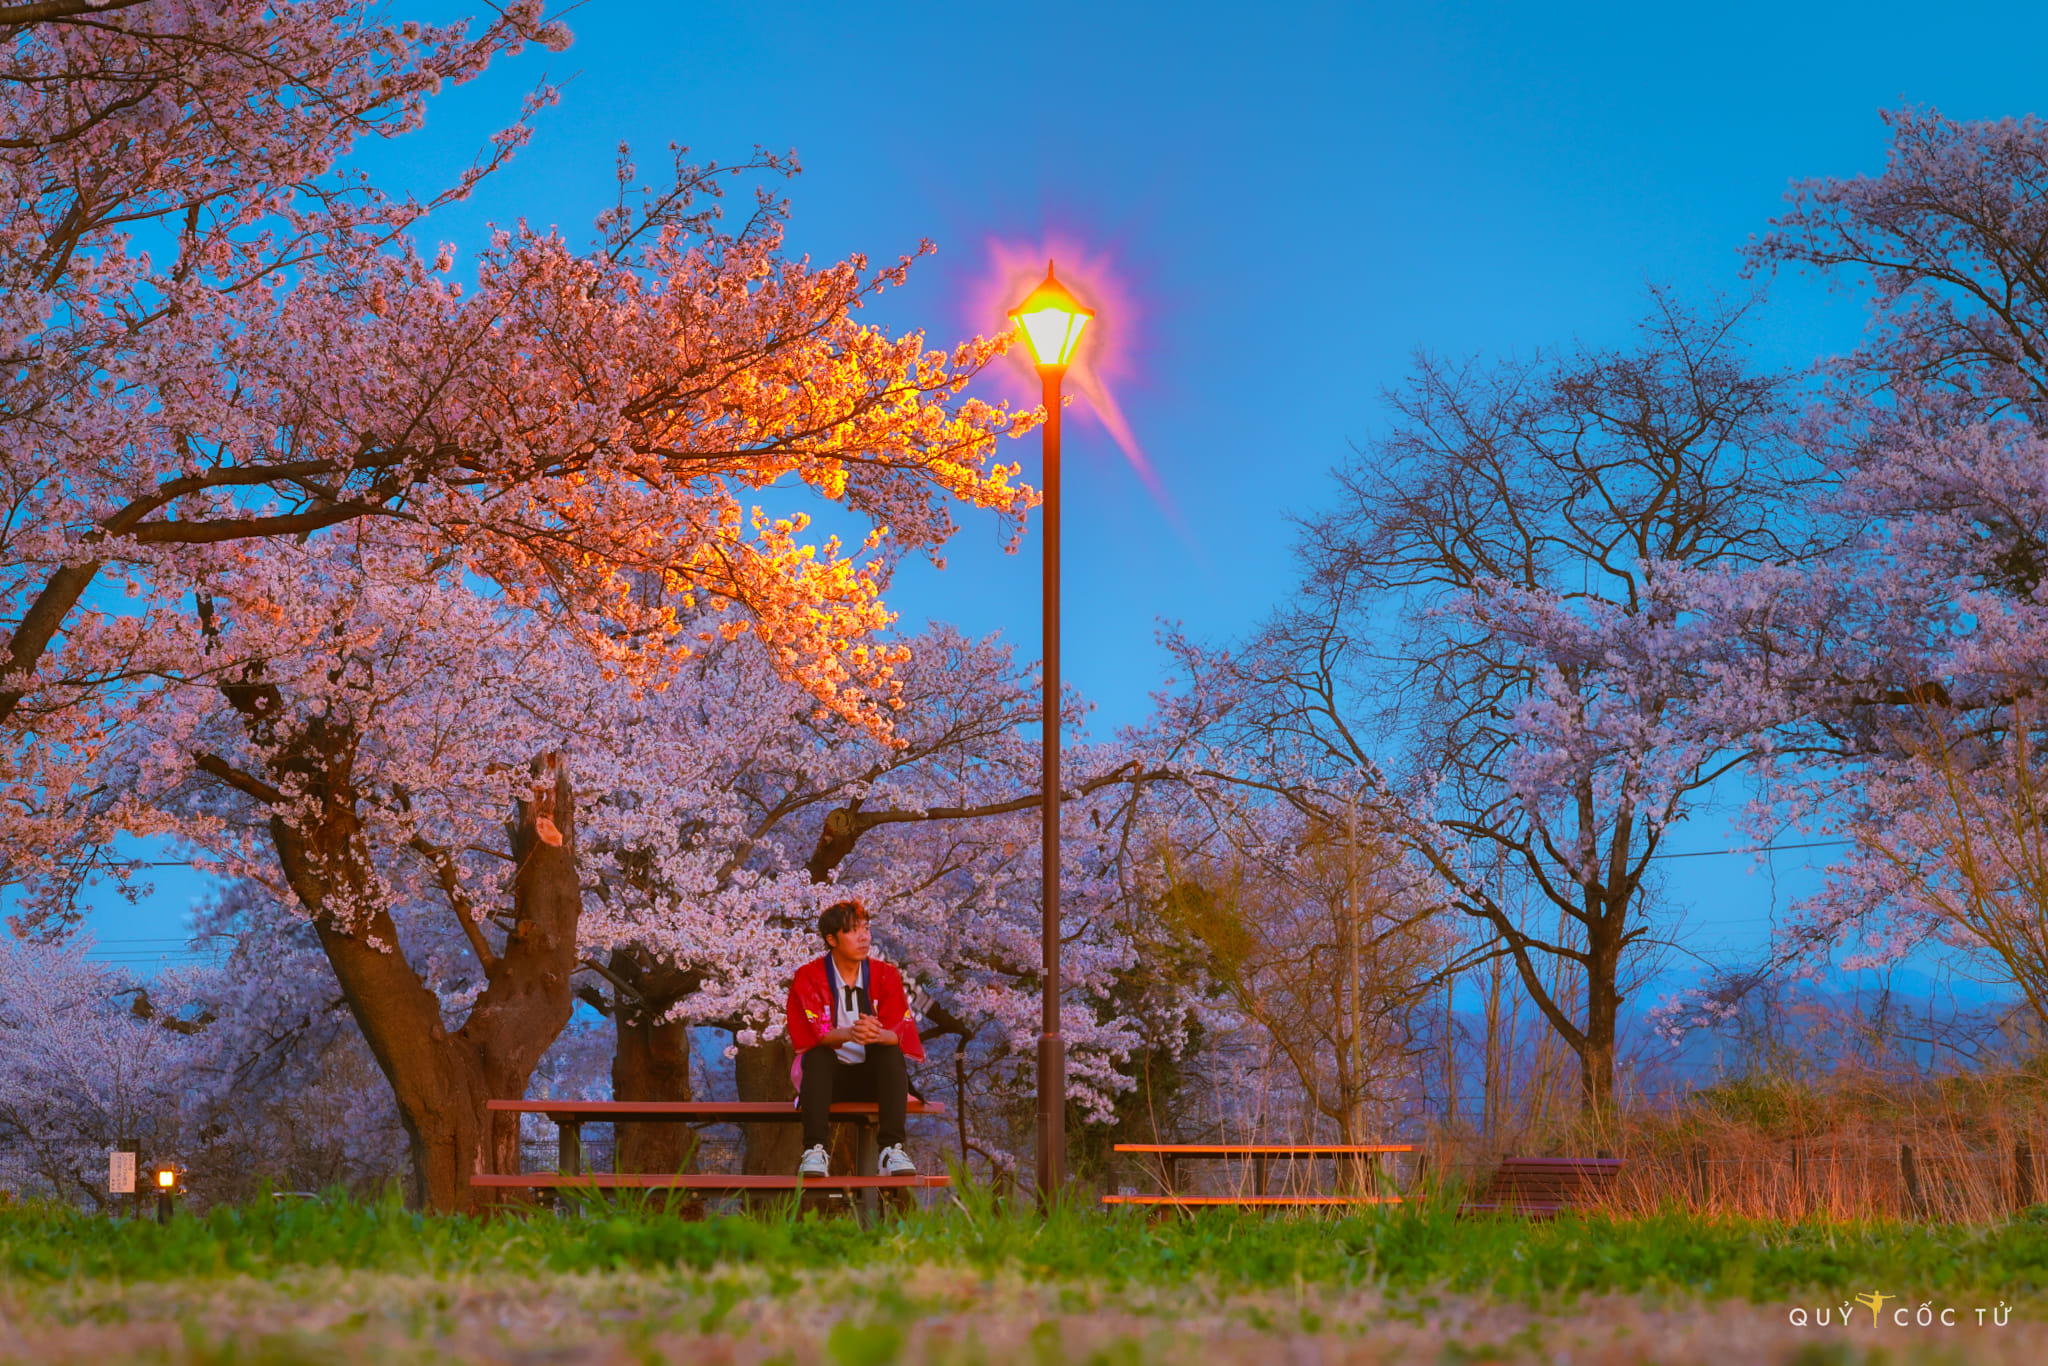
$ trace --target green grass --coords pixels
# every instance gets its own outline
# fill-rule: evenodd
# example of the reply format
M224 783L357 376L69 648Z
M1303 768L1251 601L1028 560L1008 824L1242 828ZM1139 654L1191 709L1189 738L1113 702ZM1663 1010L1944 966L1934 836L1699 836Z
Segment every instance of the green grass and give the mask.
M26 1286L99 1279L133 1282L249 1275L260 1278L315 1268L440 1277L755 1268L775 1278L884 1262L1125 1288L1201 1282L1226 1291L1372 1285L1399 1293L1441 1291L1524 1300L1611 1293L1776 1301L1800 1291L1980 1292L2013 1299L2048 1291L2048 1217L1992 1226L1774 1224L1671 1213L1638 1220L1566 1219L1550 1224L1458 1219L1446 1211L1412 1207L1334 1219L1265 1217L1216 1212L1153 1221L1136 1212L1062 1208L1049 1221L968 1190L962 1201L866 1227L846 1218L731 1216L686 1223L648 1207L479 1219L415 1214L396 1204L332 1199L216 1208L201 1217L180 1214L166 1228L33 1204L0 1210L0 1279Z

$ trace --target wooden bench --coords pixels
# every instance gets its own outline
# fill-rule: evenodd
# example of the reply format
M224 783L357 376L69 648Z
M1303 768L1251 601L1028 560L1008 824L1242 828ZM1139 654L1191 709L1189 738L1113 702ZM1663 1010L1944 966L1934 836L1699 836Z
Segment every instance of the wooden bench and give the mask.
M1460 1215L1496 1213L1542 1219L1553 1218L1564 1212L1580 1209L1603 1198L1611 1188L1624 1160L1617 1158L1505 1158L1481 1193L1460 1206Z
M1267 1193L1268 1162L1274 1159L1291 1162L1297 1159L1352 1158L1369 1170L1376 1170L1378 1154L1413 1152L1412 1145L1277 1144L1117 1144L1114 1152L1152 1156L1158 1160L1163 1192L1157 1195L1121 1194L1101 1196L1103 1204L1188 1207L1203 1206L1271 1207L1276 1206L1347 1206L1400 1203L1402 1197L1365 1193L1342 1195L1287 1194L1275 1196ZM1254 1191L1251 1195L1195 1196L1179 1192L1178 1163L1191 1159L1233 1159L1250 1161L1254 1172Z
M488 1111L546 1115L558 1128L558 1169L565 1174L582 1170L580 1131L584 1123L652 1122L703 1125L727 1123L801 1123L802 1115L791 1101L647 1101L493 1100L486 1103ZM861 1126L860 1160L871 1170L876 1154L871 1151L879 1109L875 1102L838 1102L831 1106L834 1121ZM910 1116L946 1114L943 1104L910 1098L907 1112Z
M716 1192L781 1191L859 1194L872 1204L879 1192L949 1186L951 1178L941 1173L894 1177L862 1175L803 1178L794 1174L648 1173L607 1173L583 1171L581 1129L585 1123L680 1123L702 1125L733 1123L801 1123L802 1115L792 1102L700 1101L662 1102L539 1100L490 1100L486 1107L492 1112L547 1115L558 1127L558 1168L557 1172L480 1174L470 1177L472 1187L503 1189L666 1189ZM876 1133L879 1106L874 1102L838 1102L831 1107L834 1122L855 1124L859 1137L856 1147L857 1172L874 1172L878 1156ZM910 1115L944 1115L944 1105L912 1098L907 1108Z
M546 1172L509 1174L476 1174L469 1179L472 1187L534 1189L672 1189L728 1192L754 1190L856 1190L934 1188L949 1186L951 1177L943 1174L922 1174L896 1177L862 1176L801 1177L796 1175L693 1173L624 1173L594 1172L578 1174Z

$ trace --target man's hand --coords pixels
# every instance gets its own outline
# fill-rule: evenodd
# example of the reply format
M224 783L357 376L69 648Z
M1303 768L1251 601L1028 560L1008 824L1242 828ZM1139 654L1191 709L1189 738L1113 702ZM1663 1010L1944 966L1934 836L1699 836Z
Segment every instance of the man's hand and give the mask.
M878 1017L873 1015L861 1015L853 1028L853 1041L865 1045L870 1044L897 1045L901 1042L895 1032L884 1028L881 1024Z

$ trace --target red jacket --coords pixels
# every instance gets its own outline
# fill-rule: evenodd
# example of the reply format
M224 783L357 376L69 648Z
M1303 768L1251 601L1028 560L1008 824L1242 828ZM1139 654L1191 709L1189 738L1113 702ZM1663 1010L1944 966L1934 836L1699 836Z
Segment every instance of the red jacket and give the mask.
M791 1075L793 1084L800 1087L803 1056L834 1028L833 975L829 953L802 966L794 974L786 1005L786 1027L796 1053ZM926 1055L911 1017L900 973L891 965L871 956L867 961L872 1009L883 1027L896 1033L906 1060L923 1061Z

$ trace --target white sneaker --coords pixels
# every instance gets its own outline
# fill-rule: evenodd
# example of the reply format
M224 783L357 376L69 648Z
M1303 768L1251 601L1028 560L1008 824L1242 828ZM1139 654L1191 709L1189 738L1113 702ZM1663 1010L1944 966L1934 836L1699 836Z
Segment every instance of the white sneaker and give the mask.
M891 1145L880 1150L878 1165L878 1174L887 1177L895 1177L915 1175L917 1171L916 1165L901 1145Z
M823 1178L829 1175L829 1154L825 1145L814 1145L804 1153L798 1171L799 1177L814 1177Z

